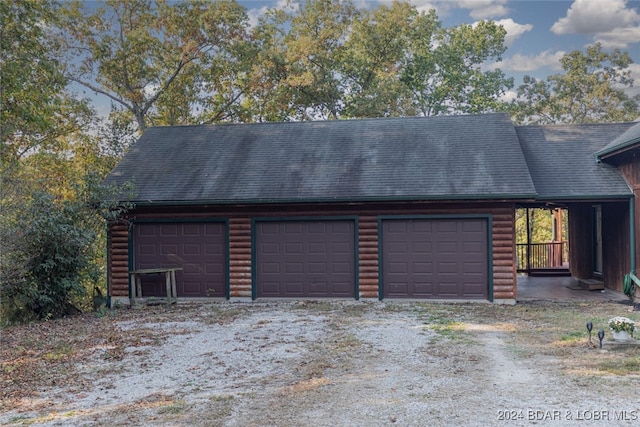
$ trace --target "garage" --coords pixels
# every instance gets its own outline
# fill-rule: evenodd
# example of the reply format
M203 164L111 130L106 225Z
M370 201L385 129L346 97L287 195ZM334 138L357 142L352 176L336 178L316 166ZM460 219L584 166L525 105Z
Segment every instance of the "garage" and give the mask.
M176 272L177 297L226 297L226 244L227 240L226 223L222 222L149 222L134 224L134 269L141 269L179 267L183 269ZM164 275L146 275L142 277L142 286L143 296L166 296Z
M466 299L489 299L488 270L488 261L487 218L419 219L386 219L382 221L381 247L382 251L382 298Z
M255 223L255 297L344 297L355 298L355 229L353 220L292 220L290 221L260 221Z

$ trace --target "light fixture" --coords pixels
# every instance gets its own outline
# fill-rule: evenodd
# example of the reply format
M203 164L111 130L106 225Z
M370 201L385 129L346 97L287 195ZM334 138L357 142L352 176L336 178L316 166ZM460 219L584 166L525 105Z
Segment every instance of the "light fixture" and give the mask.
M604 330L600 329L598 332L599 343L599 347L602 348L602 341L604 337Z

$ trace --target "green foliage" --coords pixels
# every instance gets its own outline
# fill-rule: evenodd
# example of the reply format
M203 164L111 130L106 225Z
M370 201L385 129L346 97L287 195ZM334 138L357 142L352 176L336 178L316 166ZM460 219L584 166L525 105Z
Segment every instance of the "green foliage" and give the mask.
M518 97L511 105L512 116L516 122L526 124L586 123L632 121L636 119L640 112L638 104L640 96L629 97L624 91L634 84L629 67L633 62L628 54L617 49L609 53L605 52L600 44L596 43L583 51L574 51L562 57L561 62L564 73L549 76L545 82L526 75L523 84L518 89Z
M281 39L285 53L281 57L284 61L284 74L278 83L284 86L289 102L295 106L292 118L301 120L316 119L335 119L340 117L343 93L342 82L338 73L340 61L344 54L344 41L348 35L351 22L357 11L350 1L311 0L304 2L289 2L288 14L285 10L274 11L272 25L276 25L284 35ZM279 36L279 32L271 35Z
M74 1L67 3L61 8L59 40L64 49L68 77L87 88L108 97L127 112L136 122L140 132L150 124L172 124L191 123L198 120L198 111L203 114L199 121L213 120L226 117L238 100L243 88L237 88L234 48L245 40L246 11L233 0L171 2L144 0L127 1L110 0L100 3L97 9L89 8L86 2Z
M83 295L82 274L90 266L86 248L94 237L92 232L77 226L79 211L72 203L57 201L51 194L40 192L33 195L33 199L25 207L24 215L17 219L8 236L3 236L3 241L10 241L12 245L11 262L2 266L13 269L11 276L13 280L8 280L7 275L3 273L2 296L10 320L27 319L31 316L40 319L59 317L70 312L72 299Z
M47 0L0 0L0 71L1 79L0 102L0 162L5 166L39 150L60 150L60 138L85 121L90 112L85 104L70 97L64 90L67 82L61 71L49 30L56 20L57 3Z
M106 241L105 218L119 215L127 206L118 203L112 191L101 186L100 182L126 150L132 135L129 123L121 121L122 116L114 112L111 124L98 127L92 111L68 92L54 32L60 22L59 3L46 1L2 1L0 5L0 32L2 79L0 121L2 141L0 153L0 239L2 246L0 253L0 306L3 323L56 317L90 307L90 293L95 288L101 289L106 281Z
M7 322L54 318L82 311L77 307L87 295L87 288L97 286L102 276L101 265L96 262L96 251L104 250L95 245L104 226L105 219L121 215L129 206L114 202L108 193L115 191L96 184L95 178L88 177L84 189L78 189L74 200L64 200L44 190L37 191L30 198L22 200L22 206L10 206L10 216L3 216L0 231L4 247L0 264L3 281L0 286L3 320Z
M553 238L553 218L551 212L547 209L539 209L529 208L529 232L531 243L544 243L551 242ZM527 226L526 209L517 209L516 214L516 243L522 244L527 242ZM566 231L563 231L563 237L566 239L568 235ZM563 223L565 225L569 223L566 219Z
M482 71L482 64L489 60L499 61L505 49L504 40L506 32L502 27L490 21L482 21L473 26L463 24L457 27L445 29L431 22L436 18L433 12L429 15L424 15L422 19L429 19L420 26L430 29L426 36L422 37L423 31L418 31L412 42L412 54L407 56L406 65L402 73L402 80L409 87L413 94L413 103L417 111L426 116L461 113L478 113L498 110L503 108L499 97L513 85L513 80L507 78L499 69L492 71Z
M430 39L435 30L440 25L434 13L426 15L418 13L416 9L405 2L394 2L388 7L383 5L373 11L355 16L352 26L352 33L345 43L345 53L342 58L340 72L344 77L346 89L344 115L348 117L370 117L393 116L413 113L410 102L411 92L401 79L401 65L409 52L410 43L417 38Z
M290 1L287 9L274 11L253 31L259 38L261 47L268 47L255 57L260 61L251 69L260 73L261 79L253 81L264 86L252 101L263 99L259 104L284 108L288 118L296 120L451 114L487 112L505 108L499 98L514 83L499 70L481 71L485 61L498 60L505 49L504 42L505 30L492 22L444 28L433 10L428 13L420 12L408 2L398 1L372 9L357 9L352 1L312 0L303 2ZM281 113L272 116L282 118Z
M506 110L520 123L548 123L634 120L638 113L638 99L628 97L623 90L631 86L629 55L617 50L607 53L597 44L583 51L574 51L562 58L564 73L551 76L544 82L526 76L515 101L506 105L500 98L514 83L499 69L487 70L482 67L489 62L499 62L505 50L505 29L490 20L444 28L435 11L421 12L409 2L397 1L371 8L360 8L352 0L291 0L267 12L256 25L249 27L246 10L234 0L197 0L170 2L164 0L106 1L90 5L80 0L38 8L28 1L26 25L17 19L9 34L27 33L31 42L11 51L24 62L33 56L53 70L42 94L28 92L39 103L59 109L50 99L65 100L58 95L65 81L56 66L58 61L65 65L65 77L113 100L116 116L135 122L140 132L150 125L212 123L224 121L276 121L476 113ZM57 37L35 24L50 8L53 12L46 16ZM30 124L53 123L51 114ZM60 49L44 52L45 41ZM59 117L77 117L78 112Z

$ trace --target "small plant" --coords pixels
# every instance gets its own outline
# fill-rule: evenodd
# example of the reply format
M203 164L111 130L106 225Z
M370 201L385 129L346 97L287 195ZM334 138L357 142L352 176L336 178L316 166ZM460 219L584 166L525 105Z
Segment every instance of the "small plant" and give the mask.
M617 332L626 332L632 335L635 329L635 322L630 319L623 317L618 316L610 319L609 318L608 325L612 331Z

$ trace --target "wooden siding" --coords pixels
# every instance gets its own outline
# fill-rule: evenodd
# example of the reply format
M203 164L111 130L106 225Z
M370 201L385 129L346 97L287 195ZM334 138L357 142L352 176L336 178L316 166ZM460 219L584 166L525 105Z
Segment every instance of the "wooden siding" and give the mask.
M492 239L493 273L493 295L494 299L515 299L517 296L517 290L515 285L516 279L515 244L515 209L504 209L500 210L496 209L491 212L493 216Z
M515 227L515 203L408 203L332 205L257 205L237 207L232 206L192 207L186 212L177 207L160 209L140 208L129 216L133 219L164 219L214 218L229 219L229 297L252 297L252 240L251 219L263 217L313 217L352 216L358 220L358 281L360 298L377 298L379 294L378 216L383 215L449 216L488 215L492 220L491 238L493 298L499 300L512 300L516 298ZM110 262L111 274L110 278L111 296L128 296L128 238L126 225L111 226L112 238L110 251L114 251Z
M603 280L606 287L621 292L624 275L630 271L629 240L629 207L627 203L608 203L602 205L602 222L603 226L602 230L603 262Z
M252 257L251 238L251 219L244 217L238 217L229 219L229 297L252 297L252 266L251 261Z
M602 213L602 238L603 268L601 277L606 287L618 291L622 291L622 280L625 274L630 271L629 238L629 209L628 202L577 203L569 205L569 237L570 257L569 262L571 275L579 279L589 279L594 277L594 256L593 205L601 205Z
M571 275L579 279L587 279L592 278L594 269L593 256L593 221L592 204L588 203L570 204L568 208L569 231L569 264Z
M635 200L634 222L635 230L635 259L636 269L640 268L640 182L640 152L636 149L620 157L618 166L623 175L633 192ZM630 270L630 253L628 248L626 251L626 258L629 259L629 270L624 273L631 271Z
M128 236L128 224L125 222L111 223L108 229L108 237L109 245L108 249L109 271L109 279L110 295L116 297L129 297L129 259Z
M360 298L378 298L379 282L378 276L379 272L378 237L378 220L377 216L369 215L360 215L358 223L358 247L359 294Z

